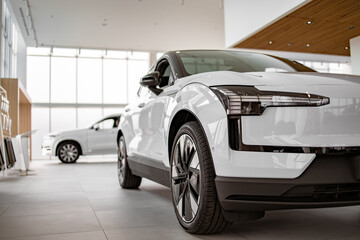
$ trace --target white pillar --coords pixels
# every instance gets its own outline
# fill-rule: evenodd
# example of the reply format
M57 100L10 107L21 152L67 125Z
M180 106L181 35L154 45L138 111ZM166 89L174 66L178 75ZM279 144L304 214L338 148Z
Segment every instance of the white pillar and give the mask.
M1 58L2 60L2 55L6 53L3 53L2 50L2 44L5 44L1 42L2 38L3 31L2 27L1 27L3 23L2 22L3 16L2 18L3 10L3 1L5 0L0 0L0 76L4 76L2 74L3 68L2 70L2 65Z
M358 36L350 40L350 46L351 60L352 70L352 74L356 75L360 75L360 36Z

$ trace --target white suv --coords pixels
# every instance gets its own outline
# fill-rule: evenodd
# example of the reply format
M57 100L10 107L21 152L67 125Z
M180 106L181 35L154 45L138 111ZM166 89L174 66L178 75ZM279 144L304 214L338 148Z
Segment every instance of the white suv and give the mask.
M124 188L137 188L144 177L170 187L176 215L181 226L189 232L199 234L218 233L230 222L241 220L254 220L263 217L266 210L340 206L360 204L360 76L329 74L320 74L296 62L272 56L247 52L215 50L191 50L184 51L168 52L155 63L148 75L142 78L137 101L127 106L120 122L117 140L119 148L118 174L120 185Z
M116 138L118 130L117 129L120 118L120 114L114 114L116 115L111 115L104 118L91 125L89 128L66 131L55 133L51 133L43 137L42 152L43 155L58 156L59 160L65 163L75 163L80 155L93 155L112 154L116 154L117 150Z

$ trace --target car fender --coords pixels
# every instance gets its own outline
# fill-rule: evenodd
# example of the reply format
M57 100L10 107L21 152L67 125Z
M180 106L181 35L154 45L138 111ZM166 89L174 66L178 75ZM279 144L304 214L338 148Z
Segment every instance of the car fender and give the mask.
M170 119L167 129L167 135L166 137L168 145L170 127L173 120L177 113L183 110L189 111L195 116L202 127L207 138L210 150L211 150L213 161L214 161L215 171L219 165L222 165L229 161L229 146L227 122L227 116L224 107L210 88L200 83L190 83L179 90L174 99L175 103L170 115ZM165 166L169 166L169 162L165 162Z
M80 146L82 151L82 155L86 155L87 151L86 145L83 139L77 137L61 136L55 141L54 142L53 147L53 151L52 155L56 155L56 149L61 142L66 141L74 141L78 143L79 143Z
M128 155L130 153L129 146L129 141L135 137L135 133L132 120L131 118L131 114L130 114L126 111L123 113L118 126L118 137L120 133L121 130L121 133L125 140L125 143ZM134 104L130 104L125 107L125 110L130 108L132 107L136 108ZM115 139L118 140L118 139L119 138Z

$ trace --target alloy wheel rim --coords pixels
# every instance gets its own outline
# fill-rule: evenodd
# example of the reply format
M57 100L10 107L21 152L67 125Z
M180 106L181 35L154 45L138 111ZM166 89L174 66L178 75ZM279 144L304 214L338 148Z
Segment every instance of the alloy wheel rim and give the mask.
M172 191L175 207L179 216L187 223L193 221L197 215L200 201L201 184L201 175L199 157L193 139L187 134L182 134L176 143L172 159L172 169L171 173L172 177Z
M119 147L118 168L118 175L120 182L122 182L124 173L125 159L126 157L125 146L123 142L124 141L120 141L119 143Z
M72 144L65 144L60 150L60 157L66 162L74 162L78 155L78 151L76 147Z

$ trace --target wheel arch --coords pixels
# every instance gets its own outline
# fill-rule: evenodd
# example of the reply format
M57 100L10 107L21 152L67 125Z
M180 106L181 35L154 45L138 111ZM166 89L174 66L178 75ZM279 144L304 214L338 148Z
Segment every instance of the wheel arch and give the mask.
M72 139L64 139L66 140L61 140L56 146L55 156L58 156L58 152L60 147L62 144L67 142L72 143L78 146L79 148L79 155L83 155L83 152L81 144L77 141Z
M226 168L230 155L228 128L228 117L223 106L219 100L209 87L199 83L190 83L178 92L175 98L176 103L174 109L170 115L170 122L167 129L167 138L168 156L167 163L170 163L172 147L177 132L182 125L189 121L193 120L199 123L206 138L212 157L216 173L218 173L218 169Z
M123 131L119 129L118 133L117 134L117 139L116 140L118 144L119 142L119 140L121 136L124 136L123 132L121 132Z
M175 114L171 122L169 130L168 141L168 150L169 162L170 162L172 147L174 141L177 133L181 126L188 122L192 121L196 121L201 127L205 135L206 136L205 132L201 123L194 113L187 109L182 109Z

